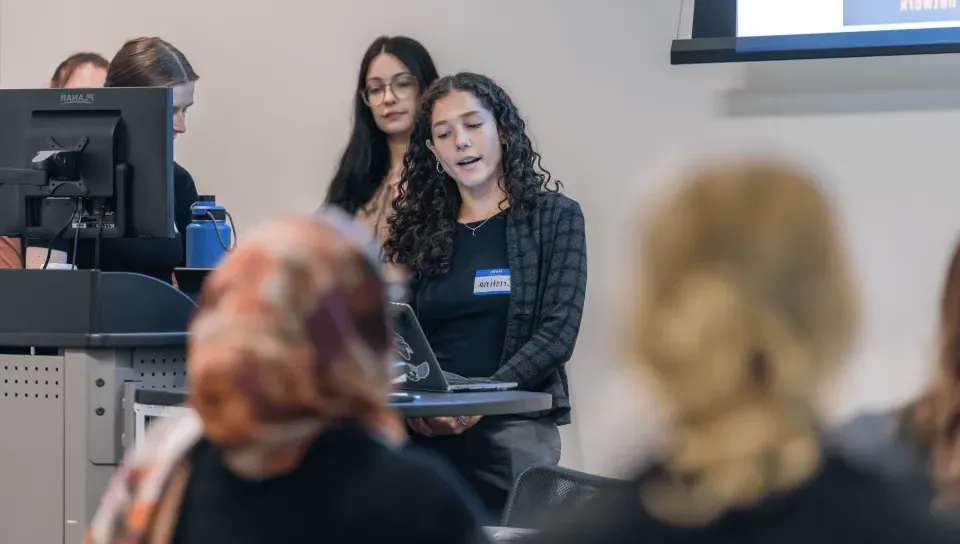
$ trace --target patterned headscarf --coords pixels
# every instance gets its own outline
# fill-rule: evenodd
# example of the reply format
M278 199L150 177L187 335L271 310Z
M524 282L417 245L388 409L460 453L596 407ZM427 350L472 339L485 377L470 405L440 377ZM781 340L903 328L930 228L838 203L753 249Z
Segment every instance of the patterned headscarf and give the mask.
M189 404L194 410L186 417L157 424L118 471L110 485L84 542L88 544L134 544L169 541L176 524L176 509L188 479L187 455L203 436L219 446L231 471L252 481L287 473L297 466L310 443L325 429L347 419L361 421L393 442L400 443L405 435L401 419L385 404L391 385L389 367L390 336L387 305L389 282L383 277L376 253L364 232L331 210L320 218L286 219L259 227L206 280L197 313L191 325L188 350Z

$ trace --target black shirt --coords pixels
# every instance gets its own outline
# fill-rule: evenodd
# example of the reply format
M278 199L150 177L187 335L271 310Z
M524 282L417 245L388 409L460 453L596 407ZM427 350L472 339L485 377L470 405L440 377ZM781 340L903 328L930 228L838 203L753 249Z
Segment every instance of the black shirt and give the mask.
M238 477L225 466L218 448L204 440L190 456L191 472L182 502L173 544L274 544L322 542L378 544L392 542L451 544L483 541L482 530L475 501L441 461L417 452L392 450L357 424L325 432L311 445L299 467L289 474L256 483Z
M443 370L468 377L489 377L499 368L503 350L510 299L510 288L506 233L506 212L501 213L487 220L468 224L456 224L450 270L443 275L427 279L422 285L413 287L417 294L416 307L419 320Z
M896 544L960 542L960 534L935 520L927 503L915 502L912 495L885 483L880 476L855 468L839 457L830 454L818 473L804 485L784 495L769 498L753 509L730 512L707 526L689 528L669 525L651 516L643 507L638 491L646 480L657 473L652 471L639 479L636 484L612 491L589 507L577 522L566 524L531 541L541 543L587 543L600 542L612 544L642 542L659 543L734 544L849 544L853 543Z
M191 220L191 206L197 201L198 193L193 179L187 170L175 163L174 168L174 199L175 221L179 234L177 239L163 240L103 239L100 243L100 269L106 271L123 271L144 273L164 280L169 280L175 267L182 266L185 256L185 231ZM78 241L77 269L93 269L95 262L95 239L82 239ZM52 248L68 254L68 262L72 262L73 238L57 239ZM30 239L26 245L47 249L49 240Z

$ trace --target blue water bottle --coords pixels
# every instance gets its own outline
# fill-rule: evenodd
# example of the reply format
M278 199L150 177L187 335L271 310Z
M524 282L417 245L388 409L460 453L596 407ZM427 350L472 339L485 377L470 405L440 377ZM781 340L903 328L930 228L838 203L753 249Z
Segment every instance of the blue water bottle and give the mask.
M191 206L191 221L186 230L186 267L191 268L215 268L223 256L231 250L232 236L231 226L226 222L229 215L225 208L216 204L214 195L200 195L197 202Z

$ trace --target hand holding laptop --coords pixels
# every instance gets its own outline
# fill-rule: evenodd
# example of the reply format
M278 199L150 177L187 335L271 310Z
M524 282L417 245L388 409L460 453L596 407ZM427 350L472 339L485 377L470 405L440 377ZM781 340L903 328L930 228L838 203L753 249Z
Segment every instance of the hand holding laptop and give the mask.
M483 416L462 416L460 417L413 418L407 420L408 427L416 433L426 437L437 436L444 436L461 434L475 425Z

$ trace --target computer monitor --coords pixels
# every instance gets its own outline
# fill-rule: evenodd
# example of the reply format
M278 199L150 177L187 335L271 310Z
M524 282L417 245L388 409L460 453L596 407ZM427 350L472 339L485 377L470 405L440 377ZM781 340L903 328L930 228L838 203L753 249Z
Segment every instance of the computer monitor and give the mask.
M63 238L130 239L170 239L176 237L173 188L173 109L172 90L168 88L98 88L94 89L56 89L0 90L0 235L45 239Z

